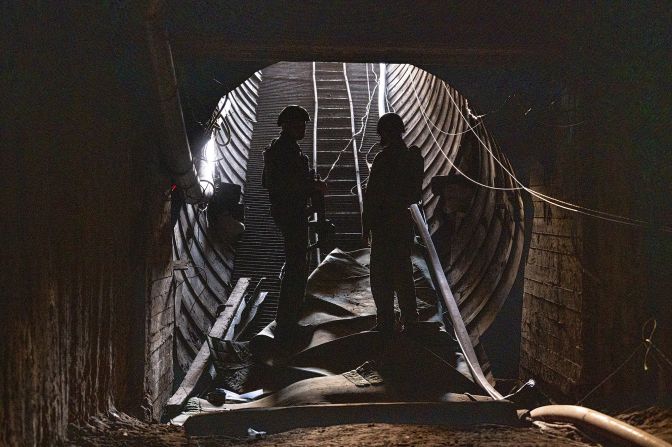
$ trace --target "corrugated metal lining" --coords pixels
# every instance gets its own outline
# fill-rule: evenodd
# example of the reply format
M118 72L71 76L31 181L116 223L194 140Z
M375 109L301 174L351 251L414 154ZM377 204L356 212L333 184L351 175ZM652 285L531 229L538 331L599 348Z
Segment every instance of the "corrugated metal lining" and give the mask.
M446 225L449 218L441 209L439 197L432 192L430 182L435 175L447 175L454 171L452 164L456 164L461 170L480 183L502 188L515 187L511 178L482 146L487 145L496 157L513 173L512 167L484 125L478 125L478 120L469 116L466 99L440 79L413 65L388 65L388 98L390 107L402 116L407 125L406 142L421 147L425 162L425 175L423 200L429 225L450 284L470 333L475 339L489 327L510 291L518 271L523 245L523 209L522 198L519 191L503 191L478 187L467 211L451 232L451 225ZM453 100L459 105L459 109L453 105ZM438 150L437 142L445 154ZM478 134L482 144L473 134Z
M263 166L263 151L278 134L277 117L281 110L289 104L297 104L307 109L311 116L314 116L312 77L312 63L279 63L263 69L263 81L260 86L257 113L257 121L251 142L246 187L244 197L246 230L239 243L235 262L234 281L241 277L251 277L254 284L265 277L261 290L269 292L264 304L260 308L254 325L250 326L248 333L243 334L243 339L251 336L274 319L277 306L277 298L279 291L278 275L284 261L282 239L270 216L268 193L261 185ZM305 138L300 144L303 150L311 159L312 126L307 126Z
M173 246L175 260L188 261L187 269L175 270L176 331L176 360L182 370L186 371L200 348L207 332L215 320L217 307L226 302L233 285L231 281L236 250L233 242L218 234L207 226L207 212L191 205L184 205L174 229ZM249 149L256 117L256 107L261 76L257 73L237 88L229 93L226 119L231 129L231 137L228 142L222 137L215 146L215 175L223 182L245 186Z
M478 136L510 170L510 165L486 129L468 114L466 99L434 76L414 66L393 64L387 66L387 100L390 108L400 114L407 124L406 142L421 147L425 159L424 204L432 235L466 324L475 342L489 326L509 293L518 270L523 244L522 200L518 191L499 191L478 187L460 222L453 222L443 209L440 198L430 190L433 176L451 174L453 162L478 182L499 187L513 187L512 181L483 148L467 125L468 120ZM184 209L175 228L175 253L189 255L193 266L178 275L179 314L177 320L178 362L185 369L197 351L207 330L214 320L217 305L226 301L232 282L241 277L266 278L262 287L269 295L254 324L243 338L249 337L273 320L277 306L278 274L283 263L282 240L269 215L267 192L261 187L262 151L279 132L275 119L286 104L300 104L315 117L311 63L278 63L263 70L263 82L256 76L230 94L232 141L222 151L217 170L223 180L244 186L245 221L246 229L235 250L231 245L217 245L207 231L203 214L190 207ZM351 134L347 101L341 63L317 63L320 110L318 117L318 170L324 176ZM367 121L365 114L370 95L376 87L377 67L365 64L347 64L357 132L364 123L364 129L357 137L361 178L364 182L368 174L367 160L371 163L377 147L366 158L366 153L378 139L375 130L378 115L377 99L374 94ZM330 177L330 195L327 199L327 214L341 230L337 243L347 249L357 247L356 233L359 223L356 195L349 193L355 184L353 155L351 147L343 155ZM306 136L300 145L312 160L312 126L307 126Z

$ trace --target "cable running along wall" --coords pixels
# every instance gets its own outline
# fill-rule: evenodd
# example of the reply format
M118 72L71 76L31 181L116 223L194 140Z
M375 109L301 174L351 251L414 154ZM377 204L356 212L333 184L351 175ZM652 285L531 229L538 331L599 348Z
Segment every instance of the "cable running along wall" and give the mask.
M233 286L231 282L235 252L235 241L209 227L207 211L192 205L184 205L175 226L173 239L174 259L181 261L180 269L174 272L176 327L176 359L180 369L186 372L216 318L217 306L225 303ZM257 73L227 95L218 105L222 116L215 121L221 129L213 135L214 151L206 156L204 147L199 163L209 163L214 166L213 176L222 182L245 186L249 147L256 118L256 108L261 74Z

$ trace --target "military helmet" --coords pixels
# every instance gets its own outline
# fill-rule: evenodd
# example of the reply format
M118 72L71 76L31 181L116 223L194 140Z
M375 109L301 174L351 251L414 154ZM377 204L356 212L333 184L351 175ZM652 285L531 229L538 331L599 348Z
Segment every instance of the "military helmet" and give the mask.
M278 127L287 122L292 121L299 121L310 122L310 117L307 111L303 107L296 105L289 105L282 110L278 117L277 123Z
M379 118L377 125L377 131L379 134L384 131L401 134L405 133L405 127L404 123L402 119L398 114L394 113L386 113Z

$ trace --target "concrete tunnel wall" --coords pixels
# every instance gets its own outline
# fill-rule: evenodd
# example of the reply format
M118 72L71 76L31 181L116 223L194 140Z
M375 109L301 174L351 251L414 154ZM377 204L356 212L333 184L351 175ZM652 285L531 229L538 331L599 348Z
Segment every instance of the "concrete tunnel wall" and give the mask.
M2 16L9 70L3 71L1 95L5 106L1 158L2 235L0 323L0 443L7 445L50 444L65 437L68 425L113 408L143 417L156 399L156 385L147 369L149 354L147 325L151 303L164 299L171 275L169 214L166 195L171 183L159 156L161 128L152 105L156 102L143 36L143 5L90 5L7 7ZM511 72L482 64L432 69L485 111L498 109L507 93L497 89L523 73L548 73L580 100L591 123L572 137L572 144L557 144L555 127L537 126L496 130L501 145L510 149L510 158L519 173L538 163L533 183L588 205L661 223L670 223L672 173L669 147L668 46L661 37L666 25L654 8L616 6L575 17L578 27L528 19L544 42L568 35L570 49L550 65L523 64ZM579 376L586 382L568 382L570 388L595 384L622 362L624 353L639 343L641 320L655 315L659 325L653 339L669 358L672 320L669 304L671 252L669 237L658 232L630 229L581 218L581 308L575 314L580 322ZM652 399L670 397L669 382L657 369L644 374L640 364L630 363L628 372L604 389L625 405L643 392ZM541 319L538 308L550 300L526 288L531 311L526 321L538 319L557 335L526 349L523 374L542 371L552 352L568 358L561 342L565 320ZM433 37L440 49L446 25L416 11L403 26L422 29L422 34L401 33L416 44ZM376 60L381 47L394 54L394 35L365 34L359 48L343 46L340 54ZM221 58L221 81L236 84L268 62ZM537 204L535 222L560 229L574 221ZM458 10L451 20L455 35L480 39ZM260 29L259 40L264 41L263 15L238 16L242 29ZM328 57L318 48L300 47L303 61ZM558 377L550 373L541 376L548 385L562 387ZM504 122L521 118L516 110L498 113ZM343 14L309 16L315 24ZM543 239L551 232L538 225L536 238ZM524 38L531 36L525 26L512 29ZM556 264L542 266L545 275L558 271ZM325 31L317 40L330 42L335 36ZM494 14L484 24L512 16ZM396 19L388 17L378 22L394 25ZM489 27L505 34L507 27ZM552 284L551 289L561 290L562 283ZM574 262L571 255L557 262ZM528 265L542 262L528 257Z

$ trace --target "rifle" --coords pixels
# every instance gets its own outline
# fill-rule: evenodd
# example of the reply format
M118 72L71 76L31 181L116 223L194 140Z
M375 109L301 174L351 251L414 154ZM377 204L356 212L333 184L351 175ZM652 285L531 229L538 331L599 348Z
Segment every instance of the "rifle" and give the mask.
M334 245L335 226L330 220L326 218L324 193L315 190L311 195L311 208L316 217L309 219L309 229L317 235L317 241L308 246L309 251L313 249L318 248L325 250L329 249Z

